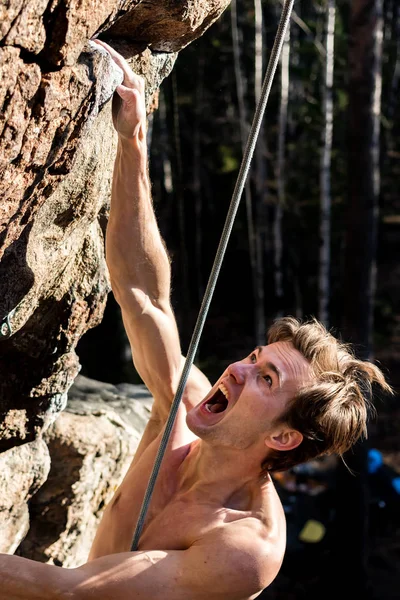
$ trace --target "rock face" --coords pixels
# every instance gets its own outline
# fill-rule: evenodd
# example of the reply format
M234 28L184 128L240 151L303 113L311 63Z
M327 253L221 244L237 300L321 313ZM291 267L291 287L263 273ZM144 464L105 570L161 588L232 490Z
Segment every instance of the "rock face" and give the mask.
M122 75L105 52L94 49L89 41L95 35L102 37L124 55L136 71L145 78L148 112L155 108L159 84L171 71L178 51L204 32L228 5L229 0L107 0L101 3L70 0L7 0L0 8L0 411L0 450L4 464L23 464L25 453L31 447L34 467L20 484L20 494L3 472L0 484L0 515L4 516L8 500L13 493L24 503L44 481L49 465L42 441L35 442L65 408L68 390L79 372L79 364L74 349L83 333L101 320L109 287L108 275L104 260L104 231L107 219L111 177L116 141L110 118L110 98ZM0 540L0 551L13 551L14 545ZM19 533L27 529L20 519Z
M29 529L29 514L27 502L46 480L50 469L50 455L46 444L41 438L30 443L8 450L0 455L0 552L14 553Z
M75 567L86 561L103 509L107 505L126 472L134 454L150 413L152 399L145 387L129 384L114 386L78 376L69 393L67 408L43 435L51 456L51 467L47 480L30 502L31 529L18 550L18 554L36 560L67 567Z

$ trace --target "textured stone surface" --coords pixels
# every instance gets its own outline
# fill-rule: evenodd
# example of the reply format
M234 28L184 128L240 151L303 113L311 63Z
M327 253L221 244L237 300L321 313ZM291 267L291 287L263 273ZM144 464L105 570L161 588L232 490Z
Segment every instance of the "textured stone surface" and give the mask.
M129 466L150 413L152 398L145 387L127 384L112 386L79 376L69 392L69 399L67 408L45 434L51 458L51 469L47 480L30 503L31 526L28 534L18 550L18 554L43 562L71 567L85 563L103 510L111 498Z
M87 126L84 144L80 145L76 158L76 167L63 177L42 171L42 179L25 205L19 201L21 220L15 218L4 234L12 239L0 263L0 314L9 314L12 309L16 309L9 321L13 331L11 338L0 341L0 404L3 415L22 404L27 416L23 424L21 418L12 430L7 426L0 439L0 449L31 439L42 429L46 419L59 412L65 404L65 394L80 369L74 348L83 333L101 319L108 289L108 275L104 264L103 239L98 217L104 208L109 192L113 154L115 149L115 138L110 124L109 105L95 119L96 105L94 100L90 107L97 126ZM64 163L68 161L68 152L66 146L59 159ZM47 198L40 194L41 185L52 191ZM89 86L89 80L82 75L82 80ZM95 166L97 175L91 178ZM85 119L91 116L88 109Z
M145 44L153 50L164 52L172 52L180 50L202 34L220 15L230 2L230 0L147 0L137 3L134 9L121 16L109 29L107 34L114 37L132 38Z
M109 288L108 275L104 259L104 232L107 220L111 178L116 141L110 118L110 99L122 75L108 55L90 44L90 39L99 35L122 53L146 82L146 99L148 113L156 107L159 84L172 70L178 51L204 32L226 7L227 0L53 0L4 0L0 6L0 454L4 466L0 487L1 551L13 552L28 528L26 501L46 478L48 456L41 437L48 427L60 433L48 440L52 447L64 448L68 446L54 422L66 406L68 391L80 368L75 348L82 335L101 320ZM64 425L69 432L76 416L65 412ZM11 465L19 465L17 480L10 476ZM75 452L84 466L83 449ZM8 506L9 498L15 498L14 509ZM117 454L113 457L118 464L124 460ZM71 541L70 549L79 553Z
M111 123L109 102L104 105L121 79L121 73L112 69L108 55L88 49L76 69L69 69L69 92L77 112L81 111L84 124L79 121L72 127L68 121L72 113L52 119L55 100L58 109L62 104L60 99L54 97L58 89L53 80L62 81L61 72L53 73L49 91L51 108L46 116L47 124L42 133L36 133L42 145L33 145L32 136L28 136L33 149L25 158L21 152L17 160L9 162L3 180L3 189L14 196L0 206L0 210L14 212L7 224L4 217L3 244L4 254L0 263L0 315L4 315L3 326L10 324L13 336L0 341L0 409L3 417L0 421L0 451L34 438L48 419L61 410L65 403L65 394L80 369L74 348L85 331L100 322L109 288L108 277L104 261L104 242L101 227L107 216L111 178L116 139ZM158 86L173 66L174 57L166 54L152 55L151 51L145 51L132 61L137 71L147 76L148 101L150 105ZM9 411L19 407L22 401L27 419L10 422ZM17 172L21 170L21 161L32 167L19 180ZM100 69L96 87L91 88L90 77ZM78 127L85 142L78 145L74 127ZM78 110L81 92L90 96ZM59 127L64 128L62 137L54 136ZM32 154L39 165L36 176ZM31 183L31 195L27 195L26 183ZM52 162L47 158L53 152Z
M110 118L110 98L122 75L106 53L94 48L87 39L100 31L128 59L133 68L145 78L148 110L155 106L159 85L172 69L177 53L152 51L152 40L160 51L159 40L163 30L167 43L175 37L174 49L178 50L203 31L225 8L227 0L184 3L178 0L153 3L134 0L127 2L112 0L95 6L89 1L60 0L50 4L30 0L2 5L0 60L0 246L0 452L33 439L65 406L65 394L80 369L74 348L85 331L101 320L109 286L104 260L103 230L107 216L115 140ZM115 40L112 30L123 13L124 20L132 12L132 17L122 36Z
M46 443L42 439L38 439L19 448L14 448L0 454L0 552L13 554L29 529L29 516L27 502L46 480L50 467L50 457Z

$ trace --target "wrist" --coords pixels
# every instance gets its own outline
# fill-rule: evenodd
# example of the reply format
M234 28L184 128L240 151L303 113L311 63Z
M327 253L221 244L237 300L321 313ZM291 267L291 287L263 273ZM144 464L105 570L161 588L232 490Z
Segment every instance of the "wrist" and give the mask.
M119 134L118 137L118 147L120 151L131 153L134 152L135 154L139 153L145 156L147 155L147 143L146 138L145 131L142 126L140 126L137 133L133 136L128 138Z
M135 126L133 134L127 136L122 133L118 132L118 138L121 144L128 146L140 146L146 143L146 137L147 123L146 119L143 119Z
M125 172L125 176L130 183L133 173L142 173L143 178L147 181L148 175L148 160L146 139L141 140L139 136L137 135L130 138L119 136L118 139L118 143L116 161L119 171ZM129 176L127 176L125 170L129 171Z

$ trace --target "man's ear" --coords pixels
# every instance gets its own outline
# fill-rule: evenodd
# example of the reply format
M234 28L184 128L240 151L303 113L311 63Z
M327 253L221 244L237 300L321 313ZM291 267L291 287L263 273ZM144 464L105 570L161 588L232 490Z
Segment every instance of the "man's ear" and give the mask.
M266 446L272 449L283 451L288 451L293 449L299 446L303 439L303 435L299 431L288 429L290 430L285 430L273 435L268 435L265 441Z

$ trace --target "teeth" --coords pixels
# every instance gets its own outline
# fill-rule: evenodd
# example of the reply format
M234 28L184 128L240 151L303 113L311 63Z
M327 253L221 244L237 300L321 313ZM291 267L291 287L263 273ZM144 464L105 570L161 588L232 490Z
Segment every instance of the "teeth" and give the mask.
M229 396L228 391L224 384L222 383L218 385L219 389L222 393L223 393L227 400L229 400Z

